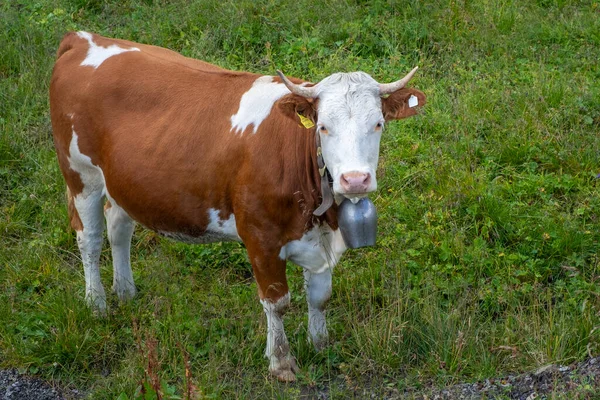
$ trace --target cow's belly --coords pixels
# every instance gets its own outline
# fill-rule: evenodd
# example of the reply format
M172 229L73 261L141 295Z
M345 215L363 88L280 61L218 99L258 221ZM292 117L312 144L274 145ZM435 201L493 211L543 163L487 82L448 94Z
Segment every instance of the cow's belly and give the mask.
M157 167L146 159L137 160L133 167L113 155L107 168L102 168L106 181L105 185L107 197L116 203L128 213L130 217L145 227L171 239L188 243L210 243L226 241L241 241L236 228L236 221L231 205L228 200L225 179L216 178L217 174L208 168L202 176L197 170L182 167L165 155L162 168Z
M231 236L227 235L217 232L210 232L208 231L203 234L199 236L192 236L185 233L175 232L161 231L157 231L158 234L164 237L177 241L190 244L206 244L222 242L233 241L240 241L239 236L237 239Z
M160 235L171 239L187 243L196 244L204 244L228 241L241 241L237 231L234 213L231 213L228 219L221 219L219 210L212 208L208 210L209 221L205 231L197 235L193 235L188 233L176 231L156 230Z
M69 167L80 175L83 185L81 196L86 197L92 192L99 191L113 204L118 206L133 220L163 236L182 242L203 244L227 241L241 241L237 231L235 215L225 209L230 208L223 204L223 209L207 207L202 204L207 199L194 194L189 190L178 190L179 186L169 186L166 179L164 182L152 182L149 186L157 189L149 190L142 184L136 184L135 180L127 180L127 173L121 173L117 175L127 183L118 185L108 175L108 181L104 170L100 167L93 164L90 158L80 152L77 141L77 136L74 131L70 148Z

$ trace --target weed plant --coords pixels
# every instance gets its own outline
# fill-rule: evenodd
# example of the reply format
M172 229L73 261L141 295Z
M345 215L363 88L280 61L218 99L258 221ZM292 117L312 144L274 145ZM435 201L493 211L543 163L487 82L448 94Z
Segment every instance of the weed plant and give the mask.
M568 364L600 352L599 174L600 136L600 4L596 1L534 0L334 1L212 0L8 0L0 3L0 367L12 367L83 390L93 399L134 398L139 387L161 387L165 397L236 398L293 398L325 392L332 398L362 398L367 394L418 393L422 387L472 381L528 370L550 363ZM245 251L241 244L190 246L170 241L137 227L132 248L133 273L140 293L131 303L119 307L113 294L107 318L96 318L84 304L84 277L74 236L68 225L64 185L53 150L48 101L48 85L58 43L67 30L83 30L165 47L228 68L273 75L280 68L288 75L317 81L334 72L364 70L381 82L396 80L417 64L421 68L411 84L427 93L428 103L419 117L386 126L383 137L378 191L372 198L380 212L378 247L349 251L334 272L334 294L327 310L332 344L319 354L307 343L305 302L301 269L288 265L293 307L284 320L293 351L301 368L298 384L284 385L270 379L263 354L267 328ZM108 288L112 276L108 245L102 255L102 277Z

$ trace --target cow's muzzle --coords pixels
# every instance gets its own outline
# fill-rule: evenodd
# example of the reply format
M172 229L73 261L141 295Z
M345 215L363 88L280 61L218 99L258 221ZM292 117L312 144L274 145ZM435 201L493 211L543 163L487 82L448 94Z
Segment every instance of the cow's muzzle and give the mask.
M371 174L357 171L353 171L351 172L345 173L340 176L340 185L344 192L343 195L352 194L364 194L368 192L371 185Z

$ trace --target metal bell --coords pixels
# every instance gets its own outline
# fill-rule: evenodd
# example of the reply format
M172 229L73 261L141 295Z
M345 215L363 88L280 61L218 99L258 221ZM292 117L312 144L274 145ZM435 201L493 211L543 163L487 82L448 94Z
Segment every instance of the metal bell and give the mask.
M377 214L376 209L373 203L370 199L365 197L361 199L354 205L350 200L346 199L341 203L338 209L338 223L344 242L348 248L357 248L369 246L374 246L376 241L377 227Z

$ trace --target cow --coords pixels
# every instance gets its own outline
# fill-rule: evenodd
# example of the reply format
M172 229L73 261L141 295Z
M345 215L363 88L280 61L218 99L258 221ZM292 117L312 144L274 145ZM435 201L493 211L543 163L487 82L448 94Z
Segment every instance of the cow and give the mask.
M130 244L136 222L166 237L193 244L235 240L245 244L258 289L258 295L267 319L266 356L271 374L281 381L294 381L297 370L284 329L282 317L290 303L286 271L286 259L303 268L308 309L309 339L318 351L329 342L324 311L332 291L332 271L346 247L338 227L337 210L341 200L357 201L375 190L380 140L386 122L413 116L427 99L421 91L405 87L417 68L396 82L380 84L365 72L335 73L315 84L283 75L269 76L227 70L163 48L81 32L68 32L60 43L50 85L50 106L53 135L59 166L66 182L70 224L75 231L85 274L85 300L99 313L106 312L106 294L100 278L99 265L105 222L113 260L113 290L122 302L137 295L130 264Z

